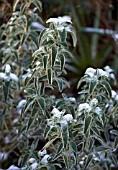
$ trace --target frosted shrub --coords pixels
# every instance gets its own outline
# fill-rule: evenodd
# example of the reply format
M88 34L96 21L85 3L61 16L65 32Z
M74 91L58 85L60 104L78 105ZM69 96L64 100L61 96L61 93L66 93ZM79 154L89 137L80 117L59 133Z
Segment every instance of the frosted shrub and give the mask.
M6 121L5 117L9 116L10 123L14 126L10 133L12 148L16 148L16 152L19 157L18 167L12 164L8 169L35 170L54 170L58 169L67 170L93 170L102 169L109 170L113 166L117 165L117 158L115 152L118 146L118 132L117 128L118 118L117 114L118 110L118 95L110 86L110 80L115 78L112 70L108 66L102 69L87 68L84 75L77 84L78 93L78 97L77 101L74 97L70 97L62 92L64 88L69 87L69 83L67 81L62 75L66 73L65 67L66 57L73 57L69 50L68 39L70 35L73 41L73 45L75 48L77 40L74 28L73 28L71 19L69 16L65 16L56 18L51 18L46 21L48 27L43 29L39 34L34 30L31 29L31 25L33 18L35 21L38 17L35 13L35 9L41 9L41 5L40 1L36 0L31 1L29 0L21 6L20 11L14 12L8 24L8 35L7 39L9 40L7 51L12 58L14 55L24 61L25 57L31 55L30 62L24 66L18 61L12 62L13 58L8 62L11 64L6 64L3 71L0 72L0 86L2 102L6 105L1 109L2 111L1 122L5 122L3 125L3 129L8 130ZM17 26L19 24L21 32L17 34L22 38L17 42L18 49L12 42L10 37L14 36L13 31L18 29ZM62 97L57 99L55 96L49 95L48 91L52 91L57 87ZM21 96L16 100L17 89L21 86L19 90L24 92L22 98ZM37 7L33 10L29 8L32 3ZM11 119L10 114L15 112L15 118ZM12 71L16 69L21 71L17 71L17 75ZM4 48L3 53L7 58L6 51ZM9 45L11 42L11 49ZM12 94L16 93L13 97ZM6 135L6 130L4 135Z

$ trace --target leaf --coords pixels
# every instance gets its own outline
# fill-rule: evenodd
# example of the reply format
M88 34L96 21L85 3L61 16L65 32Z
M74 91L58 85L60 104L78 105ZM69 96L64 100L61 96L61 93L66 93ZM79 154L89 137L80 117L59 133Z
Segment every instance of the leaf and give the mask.
M67 152L63 152L63 158L66 168L69 169L69 164L67 163L69 163L67 154L65 153Z
M52 46L52 51L51 60L51 64L53 68L55 62L58 51L58 49L55 45L53 48Z
M30 31L29 37L30 35L31 39L35 44L37 48L39 48L38 41L38 37L37 39L38 35L35 31Z
M40 33L38 43L39 41L39 46L41 46L41 41L43 35L45 35L43 34L47 32L47 28L43 29Z
M92 160L93 156L91 153L90 156L89 154L85 162L85 165L83 169L84 170L88 169L87 168L90 164Z
M49 68L47 71L48 73L48 83L52 85L52 69Z
M62 92L63 88L63 82L61 78L55 78L55 79L57 82L59 89L60 92Z
M41 149L43 150L49 148L52 143L57 139L60 137L58 136L54 136L54 138L47 142L43 148Z
M47 166L47 170L56 170L55 166L50 164Z
M59 55L59 56L61 63L61 72L63 70L65 63L65 56L62 54Z
M46 127L44 133L44 137L47 138L49 133L51 129L50 126L46 125Z
M75 47L77 43L77 39L76 34L74 29L70 24L67 28L66 26L66 31L67 31L71 34L73 41L73 46Z
M26 130L27 132L33 123L34 119L34 118L35 117L30 117L28 123Z
M114 147L117 148L118 146L118 137L117 135L114 141Z
M118 130L111 130L110 133L115 134L113 135L118 135Z
M21 15L24 15L26 11L26 4L24 3L22 4L21 5L20 9Z
M111 91L112 91L110 84L105 80L102 80L101 83L103 87L104 87L108 94L108 98L110 99L112 95Z
M62 30L60 30L58 31L62 42L65 42L67 37L67 33L65 29L65 28Z
M61 153L63 148L63 144L61 143L55 155L52 159L52 161L54 161L58 159L58 157L62 156Z
M61 135L63 146L66 150L66 147L68 143L69 134L68 131L68 125L66 121L61 121Z
M89 117L85 118L84 125L84 133L86 133L89 128L90 124L91 124L92 118L91 116L87 116Z
M96 152L100 152L104 151L109 150L109 147L105 146L100 146L95 149Z
M31 1L34 3L41 13L42 9L42 5L41 1L37 0L35 0Z
M68 106L69 109L71 114L72 114L73 118L75 119L76 114L75 116L75 110L74 106L70 105L72 106Z
M23 34L22 37L20 45L21 43L21 47L25 42L28 36L27 34Z
M42 97L41 96L38 100L39 105L44 112L46 110L46 106L45 99Z
M95 81L91 81L89 85L89 93L92 94L97 84Z
M77 146L75 142L73 141L71 141L70 144L71 147L73 152L77 153Z
M48 55L44 55L43 61L44 69L46 69L48 60Z
M110 160L111 159L113 164L116 165L117 165L118 161L116 156L113 154L111 154L110 156Z

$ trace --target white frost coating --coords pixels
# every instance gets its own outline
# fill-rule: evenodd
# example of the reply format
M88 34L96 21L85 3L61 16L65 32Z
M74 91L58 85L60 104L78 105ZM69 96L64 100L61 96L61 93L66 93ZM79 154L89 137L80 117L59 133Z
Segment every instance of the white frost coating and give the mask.
M106 72L111 73L109 72L113 72L113 68L112 70L109 66L105 66L104 68Z
M6 170L19 170L21 169L17 167L13 165L12 165Z
M37 67L41 62L39 61L37 61L36 63Z
M85 110L89 112L91 110L91 106L87 103L83 103L79 105L78 110L79 111L81 111L85 109Z
M52 111L52 112L54 115L52 116L59 118L61 117L62 113L63 112L61 112L56 108L55 107Z
M90 75L88 76L93 77L96 71L96 70L90 67L91 68L87 68L87 71L86 69L85 74Z
M60 24L66 22L73 23L71 21L71 17L69 16L63 16L61 17L55 18L51 18L46 21L46 23L51 23L49 22L58 23Z
M49 155L45 155L42 159L40 163L43 164L44 164L48 163L48 159L50 156Z
M74 97L70 97L69 100L71 102L76 102L76 99Z
M115 98L117 94L114 90L110 91L112 92L112 98Z
M104 71L101 69L97 69L100 76L102 76L109 77L108 73Z
M4 79L6 75L6 74L1 72L0 74L0 78Z
M98 103L98 99L95 98L91 100L90 103L91 106L96 106Z
M71 114L67 114L63 116L63 120L69 121L73 121L73 118Z
M11 73L10 74L10 78L15 81L18 82L18 78L15 74Z
M0 152L0 161L2 160L6 161L4 160L7 160L8 156L8 154L3 152Z
M11 72L11 68L9 64L6 64L5 69L5 73L10 73Z
M38 168L38 163L34 162L36 163L34 163L30 166L30 170L36 170L37 166Z
M99 115L102 115L102 109L100 107L96 107L94 111Z
M67 127L67 121L63 119L62 121L61 119L61 124L63 128L66 127Z
M35 158L31 158L27 161L30 163L31 163L31 164L36 162L36 159Z
M41 151L40 152L39 150L38 155L42 157L43 156L47 154L47 151L45 150Z
M26 103L26 100L21 100L18 104L17 108L19 109L23 107Z

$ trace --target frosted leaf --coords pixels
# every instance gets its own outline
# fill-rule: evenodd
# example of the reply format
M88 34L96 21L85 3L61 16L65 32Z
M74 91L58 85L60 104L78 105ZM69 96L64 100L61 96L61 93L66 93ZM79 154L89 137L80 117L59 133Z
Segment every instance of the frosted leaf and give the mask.
M8 154L3 152L0 152L0 161L3 160L7 160L8 156Z
M68 100L71 102L76 102L76 99L74 97L70 97Z
M102 109L100 107L96 107L94 111L99 115L102 115Z
M4 79L6 75L6 74L1 72L0 74L0 78Z
M18 104L17 108L19 109L23 107L26 103L26 100L21 100Z
M85 110L89 112L91 110L91 106L87 103L83 103L79 105L78 110L79 112L83 110Z
M39 150L38 155L42 157L43 156L47 154L47 151L45 150L41 151L40 152Z
M11 72L11 68L9 64L6 64L5 69L5 73L9 74Z
M104 71L101 69L97 69L100 77L101 76L109 77L108 73Z
M60 118L62 114L62 112L61 112L56 108L55 107L52 111L54 117Z
M36 63L37 67L41 62L37 61Z
M66 125L68 125L66 120L63 119L61 122L61 124L63 128L66 127L68 126Z
M48 159L50 156L49 155L45 155L42 159L40 163L43 164L44 164L48 163Z
M35 158L31 158L27 161L30 163L31 163L31 164L36 162L36 159Z
M114 90L110 91L112 92L112 98L115 98L117 94Z
M63 116L63 120L70 121L74 120L73 119L72 115L71 114L67 114Z
M88 76L93 77L96 71L96 70L90 67L91 68L87 68L87 71L86 69L85 74L90 75Z
M15 74L11 73L10 74L10 78L15 81L18 82L18 78Z
M91 100L90 103L91 106L96 106L98 103L98 99L95 98Z
M49 22L55 23L59 23L60 24L66 22L73 23L71 21L71 17L67 16L63 16L61 17L55 18L51 18L46 21L46 23L51 23Z
M36 170L37 166L38 168L38 163L34 162L36 163L34 163L30 166L30 170Z
M113 72L113 68L112 70L109 66L105 66L104 68L106 72L111 73L109 72Z
M6 170L19 170L21 169L17 167L13 165L12 165Z

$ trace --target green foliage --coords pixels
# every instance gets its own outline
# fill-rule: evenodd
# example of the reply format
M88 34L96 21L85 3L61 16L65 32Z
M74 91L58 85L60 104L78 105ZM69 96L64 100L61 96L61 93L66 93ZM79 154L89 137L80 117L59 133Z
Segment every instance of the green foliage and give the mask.
M50 25L41 31L33 29L31 25L33 21L40 20L36 12L37 8L40 12L42 8L40 1L36 0L30 1L30 0L20 4L20 11L15 10L20 1L15 2L13 15L8 23L2 26L1 44L6 46L1 50L2 62L3 67L0 72L0 102L1 106L0 110L2 114L0 114L1 132L2 139L1 142L3 147L5 144L4 139L8 136L7 147L2 149L3 157L8 152L9 157L12 152L15 152L19 159L17 169L26 170L36 170L41 169L54 170L59 169L76 170L80 169L84 170L101 169L101 168L106 170L111 168L111 165L117 165L117 156L115 152L118 146L118 132L117 128L118 118L117 114L118 108L118 96L116 92L111 89L110 81L116 78L114 78L113 70L108 67L105 68L105 70L99 69L88 68L83 76L80 80L77 87L79 92L78 99L70 97L62 92L64 88L69 87L69 84L63 76L66 71L65 69L66 59L73 56L69 50L68 35L72 37L74 47L76 46L77 40L75 31L72 25L71 18L67 16L55 18L49 18L46 23ZM52 91L55 89L59 90L62 97L57 99L56 96L49 95L49 90ZM5 168L10 166L9 170L15 167L9 163ZM93 42L97 42L97 37L93 35ZM32 2L35 7L32 9ZM95 43L94 49L96 49L96 45ZM15 157L14 162L16 163Z

